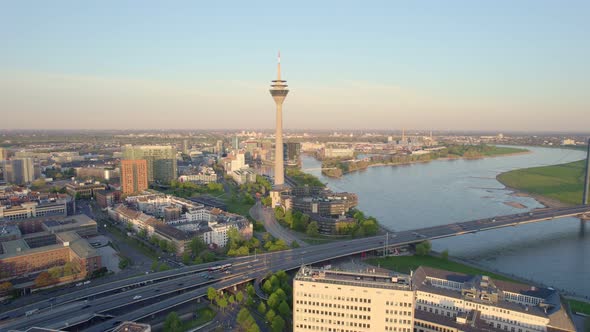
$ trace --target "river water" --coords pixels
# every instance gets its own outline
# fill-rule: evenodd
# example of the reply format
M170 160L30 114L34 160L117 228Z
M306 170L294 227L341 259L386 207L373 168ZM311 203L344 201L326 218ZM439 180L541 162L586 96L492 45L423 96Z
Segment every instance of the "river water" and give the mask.
M338 179L321 176L320 162L309 156L303 156L303 170L318 177L333 190L353 192L359 195L359 208L369 215L376 216L380 223L393 230L405 230L522 212L543 206L533 198L513 196L496 178L499 173L520 168L559 164L586 158L583 151L552 148L527 147L532 153L518 155L470 160L440 160L427 163L398 166L372 167L362 171L348 174ZM499 271L535 281L584 296L590 297L590 221L587 226L586 237L580 235L580 220L572 217L466 235L433 241L433 249L439 251L448 249L451 256L471 261L491 270ZM524 205L527 209L520 209L505 204L505 202L515 202Z

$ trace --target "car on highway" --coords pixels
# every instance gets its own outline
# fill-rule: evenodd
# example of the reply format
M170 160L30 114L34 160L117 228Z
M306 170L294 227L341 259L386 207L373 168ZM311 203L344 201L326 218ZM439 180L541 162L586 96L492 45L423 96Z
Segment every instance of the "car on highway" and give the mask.
M141 295L137 295L133 297L133 300L137 300L142 298L142 296Z

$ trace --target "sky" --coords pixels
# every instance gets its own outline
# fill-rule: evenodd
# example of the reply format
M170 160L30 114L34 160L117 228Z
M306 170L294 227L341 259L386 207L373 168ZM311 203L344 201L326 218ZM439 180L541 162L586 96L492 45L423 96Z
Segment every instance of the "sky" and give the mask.
M275 79L277 50L282 53L282 77L288 81L290 91L283 108L286 129L393 129L517 131L565 131L590 132L590 19L590 1L499 0L463 1L253 1L2 1L0 7L0 129L269 129L274 127L275 105L268 91L271 79Z

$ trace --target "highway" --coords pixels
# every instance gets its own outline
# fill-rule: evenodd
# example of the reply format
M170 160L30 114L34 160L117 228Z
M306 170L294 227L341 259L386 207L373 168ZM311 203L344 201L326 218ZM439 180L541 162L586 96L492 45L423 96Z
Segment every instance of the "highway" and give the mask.
M511 215L495 217L392 233L376 236L257 255L257 260L250 256L144 275L97 286L92 286L57 297L53 300L43 301L1 314L0 319L8 315L9 320L0 322L0 330L21 330L26 327L37 326L53 328L64 328L87 320L95 315L112 315L113 317L88 329L88 331L107 331L113 328L118 322L128 320L138 320L204 296L208 287L223 289L251 280L260 280L270 271L296 269L302 264L313 264L351 255L384 248L387 243L391 247L413 244L426 240L431 240L559 218L574 216L590 212L590 206L576 206L561 208L539 210ZM229 273L219 272L211 273L211 279L204 273L210 266L233 263ZM40 311L28 317L24 317L25 311L38 308ZM122 314L117 313L117 308L124 309Z

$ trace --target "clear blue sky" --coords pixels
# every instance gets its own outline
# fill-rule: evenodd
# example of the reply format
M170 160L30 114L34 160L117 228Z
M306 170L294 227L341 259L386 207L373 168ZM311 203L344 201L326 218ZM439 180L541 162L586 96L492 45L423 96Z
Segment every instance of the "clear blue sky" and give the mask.
M266 89L276 74L276 50L283 54L283 75L292 90L285 104L285 127L290 128L467 129L504 130L589 130L590 44L590 1L430 1L221 1L154 2L148 1L14 1L0 5L0 109L3 128L273 128L273 103Z

